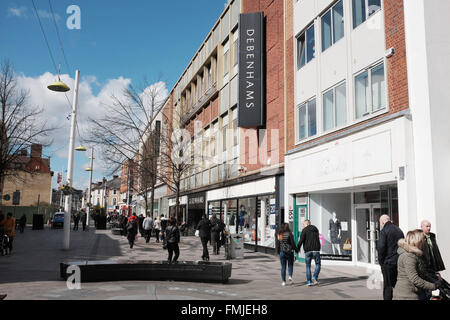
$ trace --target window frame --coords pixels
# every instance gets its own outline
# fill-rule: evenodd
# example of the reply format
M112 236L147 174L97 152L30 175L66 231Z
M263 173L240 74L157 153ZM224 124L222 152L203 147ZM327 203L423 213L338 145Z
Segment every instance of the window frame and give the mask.
M347 90L348 88L346 80L343 80L332 87L327 89L322 92L322 99L321 108L322 114L321 125L322 133L326 134L340 129L348 125L348 94ZM346 121L344 124L340 125L337 124L337 119L336 115L337 115L336 93L338 88L343 85L345 85L345 94L346 92L345 99ZM331 128L325 130L325 110L324 112L325 106L325 95L331 91L333 92L333 98L332 115L333 123Z
M343 0L338 0L327 10L320 16L321 38L321 51L322 53L333 46L334 45L341 40L345 38L345 10ZM344 32L342 37L336 41L335 38L336 38L335 31L335 24L334 26L335 21L334 14L335 16L335 12L334 8L340 3L341 3L343 11L344 27ZM325 50L324 47L324 39L323 34L324 36L323 19L326 14L330 13L330 27L331 39L331 43Z
M352 10L352 26L353 30L357 29L358 27L362 25L374 15L378 12L382 10L383 10L383 2L384 1L380 0L380 7L376 10L370 13L369 0L352 0L352 6L351 4ZM355 25L354 12L355 12L354 1L364 1L365 8L364 19L362 22L357 25Z
M354 113L353 117L355 122L365 121L368 118L373 117L381 113L389 112L389 102L387 81L386 74L386 63L385 58L372 64L362 70L358 72L353 75L353 79L354 93L353 92ZM357 118L357 112L356 89L356 77L366 72L368 73L368 79L369 97L366 97L366 102L368 101L370 102L369 111L363 114L361 117ZM372 70L376 68L381 65L383 65L384 79L384 86L385 84L384 92L384 96L385 106L379 109L374 110L373 102L372 81Z
M297 105L295 111L296 109L295 115L296 125L295 132L296 144L304 143L306 141L317 137L318 135L318 128L317 124L318 120L317 113L317 105L318 105L316 96L313 96L313 97ZM314 101L316 105L316 130L315 134L311 135L309 135L309 104ZM300 115L299 113L302 108L306 108L305 118L306 128L306 136L302 138L300 136Z
M315 34L316 30L315 25L315 21L312 22L312 23L308 25L305 29L296 36L296 58L297 70L299 70L312 61L316 58L316 36ZM309 60L308 53L308 39L307 34L311 27L314 29L314 52L313 57ZM299 46L300 38L303 37L304 39L304 44L303 44L305 58L304 59L305 61L303 65L302 62L301 56L299 56L300 52L298 51L303 51L303 50L299 50Z

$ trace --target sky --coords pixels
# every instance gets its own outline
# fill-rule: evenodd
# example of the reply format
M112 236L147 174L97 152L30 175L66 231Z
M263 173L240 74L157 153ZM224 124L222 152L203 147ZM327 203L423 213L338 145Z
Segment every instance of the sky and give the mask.
M168 94L225 8L227 0L125 0L0 0L0 60L8 59L12 63L19 85L29 91L29 103L44 110L42 116L50 126L59 127L52 134L53 143L44 150L44 157L51 157L51 170L55 172L52 187L57 187L56 178L58 172L66 172L70 131L70 115L73 96L73 89L66 94L49 91L46 87L57 80L60 65L60 79L74 89L75 70L80 70L78 117L77 146L90 134L88 117L101 117L104 111L104 104L110 102L112 94L119 95L122 89L129 84L144 90L144 80L164 87L163 93ZM75 152L73 186L78 189L86 189L89 183L89 173L83 169L89 167L90 145L84 144L89 152ZM93 182L101 181L102 177L111 178L99 154L94 151L94 163ZM79 20L74 19L77 11L69 10L73 4L79 7ZM50 54L36 14L36 10L50 48Z

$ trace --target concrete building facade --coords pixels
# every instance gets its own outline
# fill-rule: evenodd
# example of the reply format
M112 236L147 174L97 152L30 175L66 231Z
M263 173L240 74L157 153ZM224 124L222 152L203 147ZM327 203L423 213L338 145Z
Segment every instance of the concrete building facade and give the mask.
M287 142L285 200L290 210L286 218L298 236L307 217L318 227L322 238L322 253L324 260L331 260L335 263L350 263L371 268L378 268L376 245L380 230L379 216L387 213L404 232L420 227L421 219L430 219L441 243L449 242L444 231L438 229L449 222L445 212L450 204L440 191L448 188L448 169L441 164L448 161L448 126L444 125L446 112L442 106L449 100L448 90L434 89L444 84L444 74L434 62L450 58L448 37L444 37L432 14L448 17L446 1L360 0L315 0L311 1L294 1L293 39L288 41L293 45L294 79L294 103L289 105ZM444 255L449 264L449 250L443 247ZM428 87L422 84L426 79L436 86ZM442 36L437 39L434 32Z

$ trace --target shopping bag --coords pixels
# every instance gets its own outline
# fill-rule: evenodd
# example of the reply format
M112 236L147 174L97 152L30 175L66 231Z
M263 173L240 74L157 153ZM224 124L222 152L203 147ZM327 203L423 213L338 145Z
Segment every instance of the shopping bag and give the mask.
M343 250L352 250L352 246L349 238L347 238L343 246Z
M199 237L199 230L196 230L195 232L195 236L198 237Z

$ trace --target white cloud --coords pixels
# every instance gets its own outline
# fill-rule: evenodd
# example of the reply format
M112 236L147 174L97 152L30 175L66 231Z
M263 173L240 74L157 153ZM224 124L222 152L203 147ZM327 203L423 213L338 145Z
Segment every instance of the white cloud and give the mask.
M59 127L52 134L53 143L50 149L53 151L52 157L67 159L70 134L71 121L65 118L71 113L75 80L67 74L60 75L60 79L72 89L65 94L58 92L54 92L47 89L48 85L58 80L58 76L48 72L36 77L28 77L25 75L17 75L17 82L23 88L29 91L29 104L32 106L38 106L43 109L42 119L50 126ZM83 137L87 138L90 131L90 127L89 118L95 118L99 119L105 114L106 110L105 105L112 104L111 95L122 97L122 92L123 88L131 84L131 79L121 77L114 79L110 79L102 86L95 76L87 75L81 77L79 86L77 119L78 127L78 131L76 131L76 146L80 145L79 133ZM94 166L96 173L104 175L110 169L101 159L99 154L100 150L94 150L95 161ZM158 82L145 89L145 92L155 85L159 88L165 98L169 94L164 82ZM76 165L75 166L77 170L84 171L86 162L90 154L89 146L86 146L88 149L82 168ZM101 89L97 95L93 94L92 86L100 86ZM74 185L80 186L80 182L74 175ZM83 189L89 183L83 183Z
M12 7L8 8L8 16L23 17L27 17L25 13L27 10L27 8L23 6L19 8L14 8Z
M53 19L52 15L51 13L44 10L37 10L38 14L41 19ZM59 21L61 18L56 12L54 15L56 21Z

